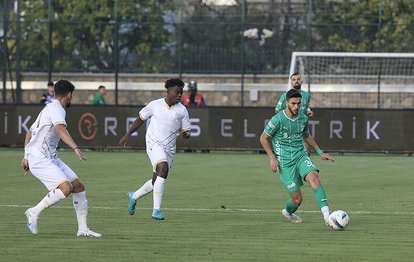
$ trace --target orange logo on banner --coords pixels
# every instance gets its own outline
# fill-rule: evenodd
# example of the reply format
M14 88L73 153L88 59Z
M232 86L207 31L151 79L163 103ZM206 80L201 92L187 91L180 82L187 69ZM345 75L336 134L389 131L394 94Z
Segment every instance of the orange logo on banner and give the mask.
M97 121L94 115L93 114L88 112L89 113L85 113L80 117L78 125L79 131L82 138L86 140L92 140L95 136L97 132Z

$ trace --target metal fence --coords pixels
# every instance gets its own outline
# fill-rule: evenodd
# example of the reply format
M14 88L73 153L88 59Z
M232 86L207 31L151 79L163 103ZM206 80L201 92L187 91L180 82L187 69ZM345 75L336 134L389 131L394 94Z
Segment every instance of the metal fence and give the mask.
M48 80L52 80L54 74L63 72L82 73L113 73L115 83L120 73L163 73L179 75L188 74L240 74L240 81L243 86L244 74L288 74L292 51L346 51L383 52L414 52L414 22L394 19L390 9L397 5L403 10L403 1L390 2L385 0L360 2L350 1L296 0L271 0L267 1L243 0L234 6L207 6L196 0L183 1L97 0L93 1L57 0L33 0L29 1L3 0L1 4L1 64L4 90L6 81L15 80L17 96L16 101L20 102L18 93L21 86L21 75L25 72L47 72ZM359 5L365 21L346 17L350 8ZM369 10L363 5L370 5Z

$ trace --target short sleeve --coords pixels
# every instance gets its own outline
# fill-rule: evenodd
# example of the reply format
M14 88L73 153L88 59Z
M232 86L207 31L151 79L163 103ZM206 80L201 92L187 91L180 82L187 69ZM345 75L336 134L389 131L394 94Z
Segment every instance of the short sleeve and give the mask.
M139 117L144 121L145 121L150 118L153 114L153 112L154 102L151 102L139 111Z
M67 125L65 120L66 114L66 112L62 106L57 102L52 103L48 104L48 109L51 121L54 126L58 125L59 124Z
M276 105L275 109L279 111L283 110L285 107L286 95L284 92L280 98L277 104Z
M191 126L189 118L189 114L186 108L184 106L183 108L183 116L181 122L181 129L182 131L186 131L191 130Z
M280 126L280 119L277 114L275 115L274 115L266 125L264 131L267 135L272 136L279 130Z

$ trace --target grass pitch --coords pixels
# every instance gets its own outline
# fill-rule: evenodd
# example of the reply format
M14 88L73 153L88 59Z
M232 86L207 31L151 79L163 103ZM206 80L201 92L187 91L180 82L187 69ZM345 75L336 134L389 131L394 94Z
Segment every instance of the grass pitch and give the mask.
M321 171L321 180L328 194L331 210L340 209L347 211L351 219L349 227L344 231L335 231L325 226L322 217L315 204L311 188L307 184L303 188L304 201L297 214L303 218L303 224L293 224L284 219L280 212L288 195L282 187L277 175L271 173L267 156L262 154L217 152L207 154L199 153L177 153L172 170L166 184L163 205L166 221L156 221L151 218L152 196L148 195L138 202L135 216L128 215L126 191L135 190L151 177L151 168L145 152L86 152L87 162L78 162L72 151L60 152L60 156L78 175L86 187L90 207L88 221L90 228L103 234L101 239L76 238L77 222L70 198L44 211L39 219L39 235L31 235L25 225L24 211L39 201L47 192L43 185L32 176L24 177L20 165L23 150L0 149L1 170L0 211L0 261L207 261L211 260L232 261L411 261L414 254L414 229L412 220L414 213L414 157L385 155L335 155L336 163L319 160L317 156L311 156Z

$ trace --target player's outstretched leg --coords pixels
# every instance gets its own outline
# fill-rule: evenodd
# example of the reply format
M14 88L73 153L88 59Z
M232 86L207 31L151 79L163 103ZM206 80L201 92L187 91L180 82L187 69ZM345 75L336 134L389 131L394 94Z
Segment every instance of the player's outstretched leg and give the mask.
M53 189L35 206L26 210L25 215L26 215L27 225L28 228L32 234L37 234L38 232L37 221L40 214L43 210L49 207L66 198L66 197L60 189Z
M131 191L127 193L128 201L128 211L130 215L134 215L135 213L136 201L133 197L134 192Z
M152 179L149 180L145 182L143 186L136 191L137 192L132 192L132 191L127 193L128 203L128 211L130 215L134 215L135 213L136 202L142 197L148 194L153 191Z
M314 193L315 201L320 209L323 215L325 224L328 225L329 225L329 220L328 222L329 214L329 207L327 199L327 196L323 187L321 186L320 186L312 191L314 191Z
M291 222L294 223L301 223L302 221L302 219L298 216L292 213L290 213L285 209L283 209L282 212L283 216Z

